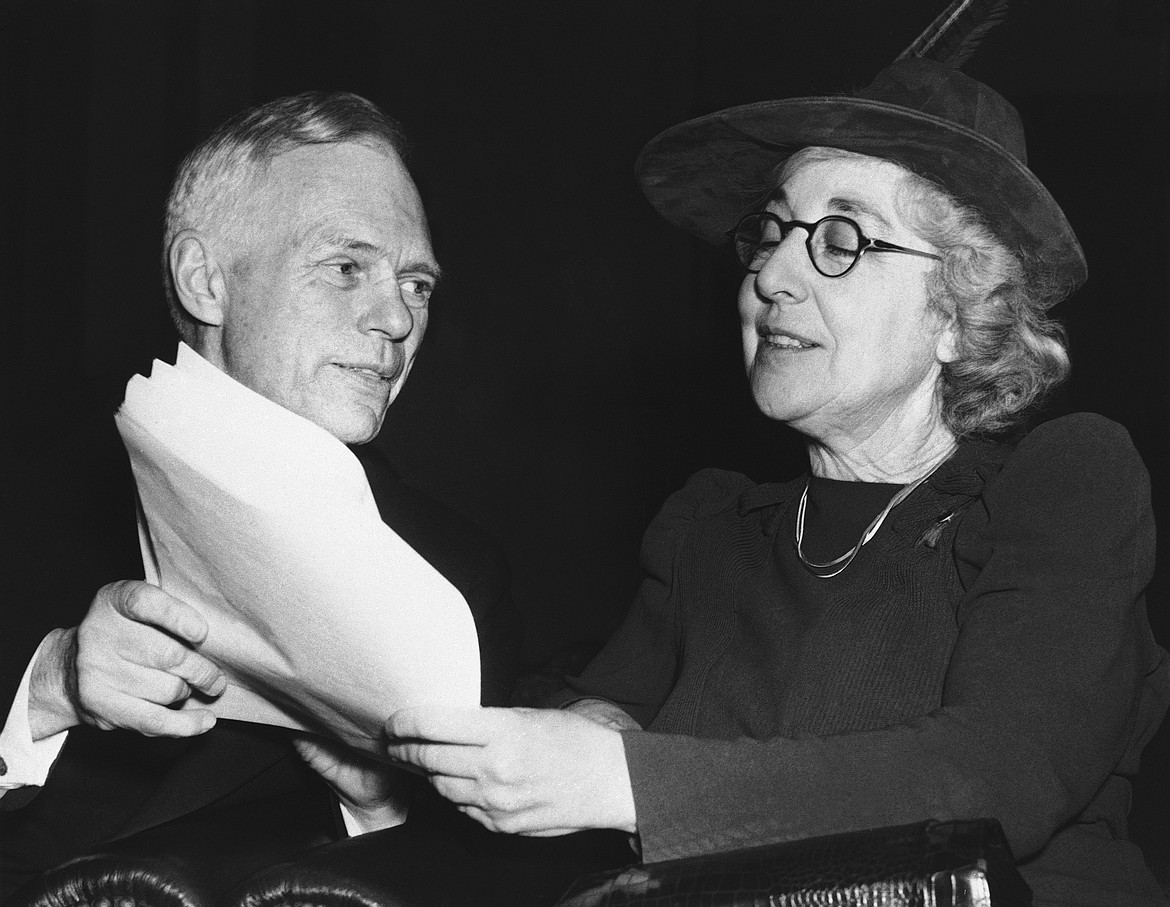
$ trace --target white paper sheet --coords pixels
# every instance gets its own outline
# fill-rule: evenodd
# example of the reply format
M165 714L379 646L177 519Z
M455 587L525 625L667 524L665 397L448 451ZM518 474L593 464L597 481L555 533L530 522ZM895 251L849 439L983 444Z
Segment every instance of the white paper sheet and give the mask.
M368 751L378 753L383 719L397 708L433 705L479 705L479 654L474 622L461 594L381 520L361 466L345 445L312 423L242 386L181 343L174 367L156 360L149 379L134 375L115 419L131 459L141 504L140 536L147 579L202 611L212 628L200 650L224 668L230 679L228 690L211 706L218 716L327 732Z

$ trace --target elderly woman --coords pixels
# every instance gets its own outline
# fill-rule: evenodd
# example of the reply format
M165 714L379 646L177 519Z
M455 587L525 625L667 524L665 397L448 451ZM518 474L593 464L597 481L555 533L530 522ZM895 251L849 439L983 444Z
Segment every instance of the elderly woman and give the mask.
M1063 335L1046 311L1087 277L1082 251L1062 211L1026 165L1019 116L999 95L959 73L920 60L896 63L858 97L798 98L734 108L682 124L657 137L643 152L638 171L648 198L667 219L708 240L729 236L745 273L738 299L746 367L759 409L807 437L810 473L786 484L757 485L739 473L704 470L669 500L644 537L644 583L624 625L553 710L397 713L388 720L391 757L426 770L437 790L491 829L538 835L605 826L636 833L647 862L929 818L997 817L1040 904L1163 904L1138 850L1126 840L1126 814L1141 749L1163 718L1169 688L1166 656L1150 635L1142 594L1152 571L1154 533L1146 471L1122 428L1096 415L1068 416L1022 432L1025 415L1069 370Z

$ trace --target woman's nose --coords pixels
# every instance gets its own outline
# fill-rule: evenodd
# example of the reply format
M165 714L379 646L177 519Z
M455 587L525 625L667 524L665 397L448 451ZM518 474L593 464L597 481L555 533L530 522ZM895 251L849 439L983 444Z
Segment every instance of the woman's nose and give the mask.
M807 296L807 279L812 268L804 242L804 235L800 229L792 229L778 244L757 274L755 284L758 295L769 303L785 300L800 301Z

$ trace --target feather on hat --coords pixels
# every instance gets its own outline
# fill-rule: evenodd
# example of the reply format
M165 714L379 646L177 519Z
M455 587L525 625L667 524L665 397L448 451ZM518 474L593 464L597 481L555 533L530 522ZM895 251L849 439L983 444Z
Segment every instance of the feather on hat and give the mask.
M907 54L883 70L869 86L854 95L789 98L728 108L667 129L644 146L636 165L637 176L648 201L670 222L704 240L718 244L741 215L770 191L776 166L801 147L828 146L893 161L943 187L959 201L979 211L991 229L1018 254L1051 290L1050 304L1068 295L1087 280L1087 265L1080 244L1062 209L1027 165L1023 128L1015 108L995 91L944 63Z

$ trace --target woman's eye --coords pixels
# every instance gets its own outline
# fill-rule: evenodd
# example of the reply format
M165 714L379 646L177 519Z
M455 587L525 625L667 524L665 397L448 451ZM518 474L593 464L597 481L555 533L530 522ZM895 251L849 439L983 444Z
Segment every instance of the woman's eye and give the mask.
M857 253L860 238L857 231L850 228L843 222L829 220L822 222L813 238L815 244L819 245L823 254L833 257L845 259L854 257Z
M761 264L769 259L775 250L780 244L778 240L762 240L756 244L752 257L753 265Z

